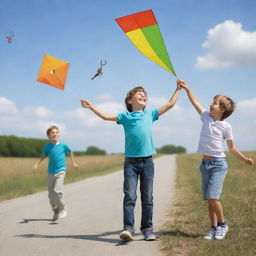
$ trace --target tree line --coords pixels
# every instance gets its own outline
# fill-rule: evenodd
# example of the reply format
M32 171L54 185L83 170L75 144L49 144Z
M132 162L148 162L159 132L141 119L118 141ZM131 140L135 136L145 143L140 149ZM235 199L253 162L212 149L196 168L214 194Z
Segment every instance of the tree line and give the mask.
M0 156L22 157L39 157L45 144L48 143L48 139L41 139L27 138L19 137L12 135L10 136L0 136Z
M19 137L13 135L9 136L0 136L0 157L39 157L41 154L44 147L49 141L46 139L27 138ZM162 154L173 154L186 153L186 148L181 146L169 145L165 145L157 149L157 153ZM94 146L88 146L85 151L76 151L73 153L77 156L82 155L107 155L107 152L104 150Z
M173 154L186 153L186 148L181 146L169 145L165 145L160 148L157 148L157 153L162 154Z
M41 154L44 147L49 141L48 139L44 139L28 138L18 137L13 135L7 136L2 135L1 137L0 135L0 157L40 157ZM81 155L105 155L107 154L105 150L100 149L94 146L90 146L84 151L75 151L74 154L78 156Z

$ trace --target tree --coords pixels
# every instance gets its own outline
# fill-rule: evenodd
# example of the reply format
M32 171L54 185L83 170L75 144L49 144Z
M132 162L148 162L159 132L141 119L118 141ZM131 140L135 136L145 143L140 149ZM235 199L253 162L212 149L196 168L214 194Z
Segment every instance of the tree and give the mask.
M106 155L106 151L98 148L94 146L88 146L86 151L85 152L86 155Z
M186 153L186 148L185 148L181 146L169 145L166 145L162 146L163 147L157 149L157 153L168 154L173 154Z

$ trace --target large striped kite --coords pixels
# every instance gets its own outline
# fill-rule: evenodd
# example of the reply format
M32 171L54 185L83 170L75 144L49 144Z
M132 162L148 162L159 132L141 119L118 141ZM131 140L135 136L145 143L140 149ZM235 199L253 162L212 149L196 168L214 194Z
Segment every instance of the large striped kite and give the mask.
M138 49L142 54L148 58L176 76L176 74L172 65L165 46L158 24L152 10L147 10L142 12L141 12L115 19L115 20L126 34L131 41Z

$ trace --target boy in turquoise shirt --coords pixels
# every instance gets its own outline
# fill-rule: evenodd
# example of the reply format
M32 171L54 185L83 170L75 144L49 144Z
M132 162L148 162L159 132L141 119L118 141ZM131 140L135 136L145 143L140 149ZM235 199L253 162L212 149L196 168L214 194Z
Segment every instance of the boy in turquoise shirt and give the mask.
M47 135L50 142L46 144L44 148L40 158L34 166L34 173L41 162L47 157L49 158L48 167L48 195L51 206L54 213L52 221L56 221L60 218L66 218L67 214L65 207L65 202L63 188L66 171L66 155L70 156L72 163L75 168L78 168L78 166L75 162L72 151L66 144L59 142L59 130L57 126L50 126L47 130Z
M164 113L174 106L179 96L181 89L177 82L177 87L173 95L168 103L154 110L146 110L147 98L147 94L143 87L136 87L128 92L125 101L126 107L128 111L123 112L116 115L108 115L86 100L81 100L82 107L91 109L94 113L104 120L114 121L118 124L123 125L125 134L125 151L124 174L124 179L123 190L124 194L123 207L123 230L120 234L120 238L127 242L133 240L133 236L135 232L134 227L134 210L137 197L136 193L138 180L140 178L140 186L142 210L141 224L141 228L140 228L145 240L150 241L155 240L156 238L153 232L153 225L152 221L153 211L153 188L154 166L152 155L156 153L152 135L152 124Z
M158 120L159 113L157 109L153 110L146 110L142 111L124 112L118 114L118 119L117 123L123 125L125 133L125 157L139 157L148 156L152 155L156 153L153 141L152 134L152 122Z

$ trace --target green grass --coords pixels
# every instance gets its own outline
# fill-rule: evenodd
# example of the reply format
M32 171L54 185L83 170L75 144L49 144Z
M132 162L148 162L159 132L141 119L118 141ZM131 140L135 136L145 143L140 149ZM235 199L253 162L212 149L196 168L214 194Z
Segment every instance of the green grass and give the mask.
M177 156L177 165L176 198L170 214L170 221L166 223L164 231L161 237L161 247L166 255L210 256L234 256L239 255L252 256L256 256L256 169L246 165L228 153L229 170L225 182L221 200L223 205L224 213L225 218L229 225L230 229L225 240L219 241L215 240L207 241L202 239L202 236L206 234L210 229L210 225L207 207L207 203L202 200L200 172L198 170L201 156L197 154L185 154ZM249 156L256 160L256 152L245 152Z

